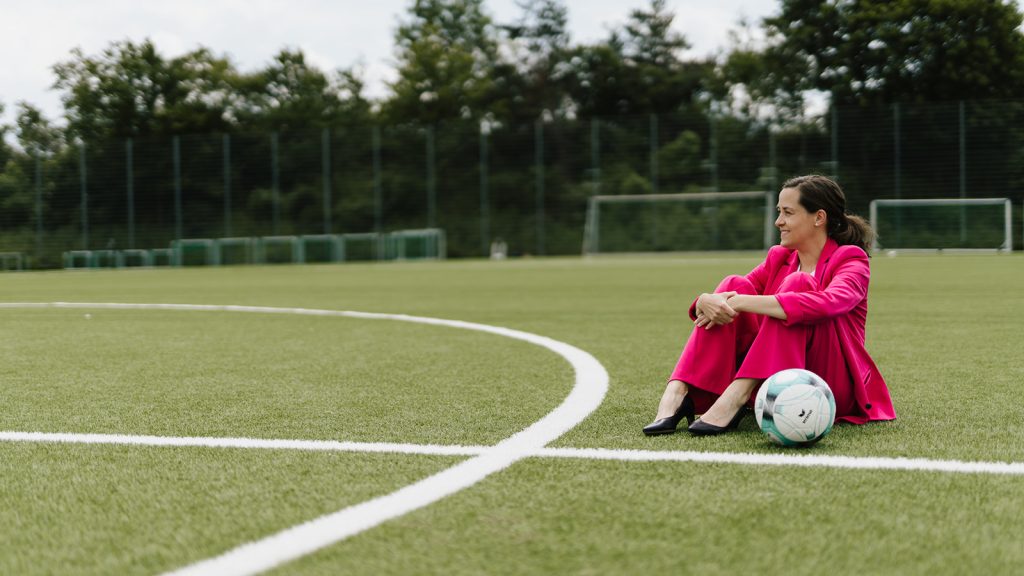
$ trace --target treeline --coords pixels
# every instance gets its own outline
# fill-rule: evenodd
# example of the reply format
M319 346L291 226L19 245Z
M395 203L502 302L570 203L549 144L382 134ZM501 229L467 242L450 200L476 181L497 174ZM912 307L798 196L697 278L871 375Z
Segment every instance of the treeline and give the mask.
M594 194L766 188L797 171L837 172L863 205L880 177L906 193L935 186L936 175L903 175L891 157L927 159L928 151L899 145L900 111L931 110L916 127L926 147L963 138L955 108L961 102L1010 102L1024 95L1024 38L1017 4L999 0L870 0L860 1L782 0L774 16L737 26L731 46L716 56L688 57L689 42L671 27L677 15L661 0L631 12L605 39L591 44L574 43L567 30L568 11L560 0L524 0L515 22L494 22L482 0L413 0L395 32L396 78L382 99L369 99L359 69L320 70L300 50L283 49L262 70L244 71L210 47L169 59L150 40L114 42L99 55L75 51L52 68L64 108L64 122L56 123L28 102L16 103L16 124L0 127L5 137L0 147L0 248L39 253L43 241L71 248L163 242L178 235L308 233L440 226L450 231L454 255L480 254L494 235L512 238L518 252L562 253L578 250L585 198ZM998 159L986 158L989 186L1018 191L1021 137L1000 133ZM971 108L967 122L1002 127L1020 114L1013 104Z

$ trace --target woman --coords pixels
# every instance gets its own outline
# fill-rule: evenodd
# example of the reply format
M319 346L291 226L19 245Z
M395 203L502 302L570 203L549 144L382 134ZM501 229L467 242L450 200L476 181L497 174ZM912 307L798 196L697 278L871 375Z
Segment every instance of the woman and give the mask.
M895 419L895 413L886 384L865 348L865 328L870 271L867 251L875 233L862 218L845 213L845 197L838 184L822 175L795 177L784 184L779 196L776 226L780 231L781 243L770 250L765 260L744 277L728 276L712 294L701 294L689 309L695 327L670 378L653 423L642 429L646 435L673 433L684 417L693 435L717 435L737 427L763 380L785 368L805 368L824 378L835 396L837 420L854 423ZM695 423L694 413L703 413Z

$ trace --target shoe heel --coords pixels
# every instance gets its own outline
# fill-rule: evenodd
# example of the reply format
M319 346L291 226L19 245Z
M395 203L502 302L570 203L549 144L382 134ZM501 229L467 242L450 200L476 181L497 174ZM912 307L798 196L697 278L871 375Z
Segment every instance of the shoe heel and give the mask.
M692 399L688 396L686 396L674 414L670 417L659 419L643 428L644 435L653 435L668 434L676 432L680 420L685 418L688 426L692 424L695 418L695 412Z
M691 397L688 394L684 399L677 413L682 413L686 420L688 426L694 422L695 418L695 407Z

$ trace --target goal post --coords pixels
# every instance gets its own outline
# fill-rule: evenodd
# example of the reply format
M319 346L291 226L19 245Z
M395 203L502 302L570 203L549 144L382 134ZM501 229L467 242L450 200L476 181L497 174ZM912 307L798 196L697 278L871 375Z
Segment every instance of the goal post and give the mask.
M872 250L923 250L930 251L953 250L983 250L1011 252L1013 248L1012 233L1012 201L1007 198L934 198L930 199L875 199L869 205L870 224L877 234Z
M664 194L617 195L596 195L589 198L584 226L583 255L591 255L613 252L707 251L768 249L776 242L774 193L764 191L743 191Z

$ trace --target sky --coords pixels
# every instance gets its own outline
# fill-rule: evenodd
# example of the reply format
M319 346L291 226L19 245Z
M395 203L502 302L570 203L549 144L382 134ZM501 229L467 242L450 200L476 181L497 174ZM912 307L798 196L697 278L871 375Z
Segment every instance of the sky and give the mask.
M6 55L0 73L0 102L7 108L0 122L13 124L15 104L24 100L41 109L46 117L59 123L62 112L59 93L50 89L55 79L51 66L69 59L71 49L78 47L89 55L98 54L113 41L151 39L164 58L173 58L204 45L215 54L229 56L239 70L250 71L264 67L284 47L301 49L311 63L326 71L357 66L367 83L366 95L376 99L387 93L387 81L394 78L393 34L414 0L33 0L0 0L0 54ZM754 22L777 11L779 0L668 0L667 5L676 15L674 26L693 46L684 56L704 56L717 53L728 46L729 31L736 28L741 17ZM631 10L649 6L649 0L566 0L571 43L588 43L607 38L610 29L625 22ZM514 0L484 0L485 8L497 23L514 22L521 13Z

